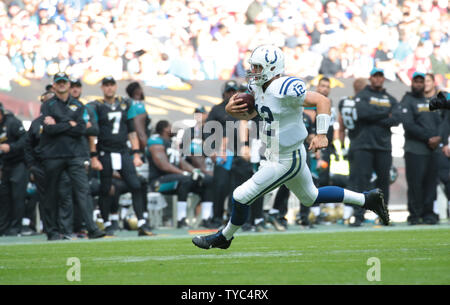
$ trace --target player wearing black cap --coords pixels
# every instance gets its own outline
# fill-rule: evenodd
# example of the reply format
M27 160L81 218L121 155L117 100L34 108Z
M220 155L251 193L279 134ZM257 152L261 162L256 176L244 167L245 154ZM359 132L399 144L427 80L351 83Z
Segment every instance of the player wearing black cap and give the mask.
M129 114L133 112L133 106L130 100L116 95L117 84L113 77L106 77L102 80L101 87L103 92L104 98L89 103L87 107L91 107L97 120L99 128L98 140L97 145L91 145L92 168L100 171L101 191L99 201L102 217L105 222L106 231L110 235L114 233L109 220L109 215L111 211L111 206L114 198L111 193L113 171L117 170L130 189L132 194L133 207L138 219L139 236L149 236L154 235L146 223L144 216L145 206L145 201L141 183L136 171L136 167L140 167L143 163L140 157L139 144L133 121ZM128 139L131 144L131 155L127 143Z
M433 204L437 195L436 191L438 180L438 165L440 144L442 140L441 132L444 125L444 121L438 112L431 112L429 109L429 98L424 97L425 79L425 74L420 72L415 72L412 77L411 92L407 92L403 97L401 102L402 112L402 121L405 132L405 143L404 147L405 153L405 162L406 176L408 188L408 212L409 210L408 222L411 226L422 222L428 224L436 224L438 220L437 216L433 211Z
M355 127L352 132L351 152L349 159L352 168L357 169L351 173L354 177L352 189L359 192L366 192L370 187L370 181L374 171L377 176L376 186L383 191L385 203L388 204L389 198L390 174L390 170L392 163L391 127L400 124L400 114L398 101L383 88L384 80L384 73L382 69L375 68L370 73L369 84L355 96L355 100L356 116Z
M16 236L21 233L22 219L25 209L25 198L28 179L28 173L24 161L24 157L25 131L21 121L16 118L12 113L5 111L2 103L0 103L0 157L2 166L1 170L2 172L0 186L0 235L7 234L5 235Z
M81 208L90 238L104 237L104 232L98 229L87 206L89 187L85 166L85 162L89 157L85 138L86 130L86 109L80 102L69 95L70 82L68 76L64 73L59 73L54 76L54 86L55 96L41 105L41 113L44 118L42 132L38 147L39 155L42 159L46 182L46 188L43 199L43 205L46 216L44 220L46 221L45 228L49 240L60 239L57 222L58 206L58 188L61 175L65 170L69 177L78 201L82 206Z

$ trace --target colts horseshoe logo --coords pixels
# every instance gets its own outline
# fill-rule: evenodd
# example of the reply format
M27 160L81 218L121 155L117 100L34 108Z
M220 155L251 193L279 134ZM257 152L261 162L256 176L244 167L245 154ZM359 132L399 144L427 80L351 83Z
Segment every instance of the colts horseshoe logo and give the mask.
M274 64L277 60L277 55L275 50L274 52L274 60L272 61L271 62L268 58L269 50L266 50L265 58L266 62L271 63L269 64Z

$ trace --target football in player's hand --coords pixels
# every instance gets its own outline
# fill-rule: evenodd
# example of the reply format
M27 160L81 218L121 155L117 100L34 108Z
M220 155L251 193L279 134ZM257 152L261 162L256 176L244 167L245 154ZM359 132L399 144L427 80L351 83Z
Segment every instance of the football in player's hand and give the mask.
M252 113L255 108L255 100L253 96L253 95L246 93L240 93L235 97L237 98L241 98L244 100L240 103L242 104L246 104L248 109L248 113Z

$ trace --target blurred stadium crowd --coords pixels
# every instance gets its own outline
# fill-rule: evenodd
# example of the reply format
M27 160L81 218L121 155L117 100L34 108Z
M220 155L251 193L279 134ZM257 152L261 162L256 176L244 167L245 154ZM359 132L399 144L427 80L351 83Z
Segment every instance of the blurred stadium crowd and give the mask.
M128 1L112 0L12 0L0 2L0 88L9 89L9 81L23 77L40 79L64 70L73 78L81 78L88 83L96 83L109 74L118 80L127 79L138 80L149 86L160 87L180 86L183 81L243 77L247 64L245 60L253 48L264 43L270 43L282 47L286 55L287 73L304 78L322 74L340 77L367 77L374 66L384 69L386 78L392 80L399 79L409 85L412 74L415 70L434 73L440 86L448 88L449 58L450 16L448 12L448 0L356 0L317 1L261 0L230 0L226 1L208 0L132 0Z

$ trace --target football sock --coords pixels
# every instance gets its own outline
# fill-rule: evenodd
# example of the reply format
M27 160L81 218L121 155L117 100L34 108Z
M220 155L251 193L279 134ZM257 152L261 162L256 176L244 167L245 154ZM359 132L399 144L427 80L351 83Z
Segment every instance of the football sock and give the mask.
M365 197L363 193L354 192L346 189L344 189L344 201L342 202L363 206L365 202Z
M320 215L320 206L313 206L315 207L311 207L311 209L310 209L314 216L316 216L316 217Z
M273 208L269 210L269 215L277 214L280 212L278 211L280 210L276 209Z
M178 201L177 206L177 220L179 221L183 219L184 218L186 218L187 214L187 202L185 201Z
M437 215L439 215L439 206L437 200L434 200L433 205L433 213Z
M257 225L260 223L262 223L264 220L264 218L258 218L254 220L254 224Z
M139 219L137 224L138 228L139 228L145 224L145 219Z
M344 189L340 187L332 186L328 186L324 187L320 187L318 190L318 195L314 203L323 203L338 202L342 202L344 198Z
M338 203L342 202L347 203L359 205L361 206L364 205L365 199L364 194L355 192L335 186L325 186L327 187L322 187L318 189L318 195L314 203Z
M29 226L31 222L29 218L24 218L26 217L22 218L22 226Z
M233 236L236 231L241 227L241 225L237 226L232 224L231 221L229 221L225 228L222 231L222 235L228 240L230 240Z
M201 211L202 219L205 220L206 220L212 217L213 207L213 202L202 202L201 205Z
M344 204L343 215L343 219L346 220L350 218L352 216L353 212L353 207L345 205Z
M230 220L234 225L242 226L246 221L248 217L250 208L249 205L240 203L233 198L232 199L232 211L231 215Z
M222 233L228 241L232 238L234 233L244 224L248 217L249 213L249 208L250 208L247 204L243 204L238 202L233 198L232 199L232 211L230 220L227 225L222 231Z

